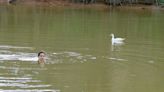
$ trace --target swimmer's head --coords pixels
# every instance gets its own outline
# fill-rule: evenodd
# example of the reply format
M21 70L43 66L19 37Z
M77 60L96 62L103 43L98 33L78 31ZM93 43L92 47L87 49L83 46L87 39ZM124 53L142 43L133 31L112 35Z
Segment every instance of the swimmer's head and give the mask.
M45 52L42 51L38 53L38 61L41 62L45 62L45 58L46 56Z

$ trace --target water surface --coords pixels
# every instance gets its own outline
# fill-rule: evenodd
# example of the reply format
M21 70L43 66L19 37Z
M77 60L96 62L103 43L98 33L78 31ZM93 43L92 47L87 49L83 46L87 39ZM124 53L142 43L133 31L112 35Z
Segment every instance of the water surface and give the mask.
M164 12L155 10L150 11L144 10L105 10L83 9L57 9L49 7L48 8L42 7L5 6L0 6L0 91L7 92L15 91L16 92L46 91L63 92L162 92L164 83L164 72L163 74L164 66L164 41L163 31L164 17ZM44 50L47 54L47 63L43 66L37 64L37 52L42 50ZM126 38L126 39L123 45L112 45L110 34L113 33L118 37Z

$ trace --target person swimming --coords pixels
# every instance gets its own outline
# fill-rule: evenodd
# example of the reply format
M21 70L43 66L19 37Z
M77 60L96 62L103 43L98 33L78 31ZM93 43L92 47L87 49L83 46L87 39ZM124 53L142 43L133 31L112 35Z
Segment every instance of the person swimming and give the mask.
M42 51L38 53L38 63L41 64L45 64L46 60L46 53Z

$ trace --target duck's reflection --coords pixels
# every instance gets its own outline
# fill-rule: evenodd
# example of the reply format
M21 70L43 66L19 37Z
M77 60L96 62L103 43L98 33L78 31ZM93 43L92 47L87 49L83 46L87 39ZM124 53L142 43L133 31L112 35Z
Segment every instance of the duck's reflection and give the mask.
M121 51L121 50L122 45L124 45L124 43L120 43L118 44L112 44L111 47L111 51Z

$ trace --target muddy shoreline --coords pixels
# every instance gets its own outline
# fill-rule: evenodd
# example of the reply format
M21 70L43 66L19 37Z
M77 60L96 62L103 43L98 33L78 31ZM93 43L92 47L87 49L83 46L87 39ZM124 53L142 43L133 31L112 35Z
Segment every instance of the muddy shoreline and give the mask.
M113 9L113 8L117 9L121 9L130 10L128 9L132 10L130 9L134 10L132 9L137 10L164 10L164 8L154 5L148 5L140 4L126 5L114 6L116 7L112 6L102 3L98 3L88 4L76 3L72 3L67 1L59 0L61 1L57 0L54 0L50 2L37 1L31 0L23 0L20 2L18 2L11 4L8 3L7 0L1 0L0 2L0 6L3 5L15 6L16 5L21 5L30 7L31 6L47 7L62 8L85 8L100 9L100 10L103 9Z

